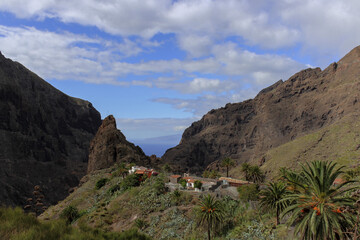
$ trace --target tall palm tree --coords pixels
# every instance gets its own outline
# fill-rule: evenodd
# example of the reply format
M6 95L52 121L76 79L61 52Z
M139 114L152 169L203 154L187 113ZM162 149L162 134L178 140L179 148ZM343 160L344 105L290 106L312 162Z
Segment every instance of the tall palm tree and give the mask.
M287 187L285 183L281 182L270 182L267 187L267 188L261 191L260 194L261 197L260 204L263 207L267 207L273 209L275 209L276 213L276 224L277 226L280 222L280 213L288 206L289 202L290 201L283 201L283 198L290 193L287 189Z
M346 230L351 228L354 221L353 216L346 212L345 208L353 208L354 199L345 194L355 189L345 186L353 181L346 181L334 187L334 181L339 175L343 173L342 168L336 168L337 164L331 162L315 161L302 166L302 171L304 184L300 187L299 191L289 195L282 200L292 202L282 213L282 217L290 213L291 215L287 222L292 225L296 224L295 234L301 233L301 239L344 239Z
M211 231L213 231L220 225L221 225L224 220L224 212L222 204L219 200L217 200L212 196L209 194L203 198L199 205L197 210L198 220L198 225L202 225L207 227L208 239L211 240Z
M248 182L250 179L249 179L250 177L249 173L251 166L251 165L247 163L243 163L241 166L241 169L245 176L245 178Z
M228 178L229 174L229 168L235 166L235 164L234 160L230 159L232 158L226 157L228 158L223 159L221 163L222 168L223 167L226 167L226 175Z
M252 181L256 183L260 183L264 181L265 177L265 176L259 166L253 165L255 166L250 166L249 170L248 171L248 176L249 174L248 178Z

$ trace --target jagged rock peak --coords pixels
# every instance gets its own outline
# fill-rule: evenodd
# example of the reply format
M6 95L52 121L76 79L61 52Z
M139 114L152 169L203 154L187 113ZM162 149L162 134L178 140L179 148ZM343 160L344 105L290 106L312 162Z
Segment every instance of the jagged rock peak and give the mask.
M90 144L89 156L88 169L88 173L113 166L115 163L126 162L128 163L133 162L137 164L145 165L149 164L149 157L146 156L140 147L134 145L134 144L127 141L125 136L116 127L116 119L111 115L104 119L98 131L93 139Z
M100 125L99 132L101 128L101 132L105 130L113 130L111 129L115 130L117 129L115 117L114 119L113 115L109 115L109 116L105 118L102 122L101 127Z

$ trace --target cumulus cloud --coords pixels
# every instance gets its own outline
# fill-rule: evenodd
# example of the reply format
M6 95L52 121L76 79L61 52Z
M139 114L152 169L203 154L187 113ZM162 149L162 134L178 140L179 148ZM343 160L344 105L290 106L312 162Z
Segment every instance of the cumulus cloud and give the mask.
M64 22L78 23L87 26L91 25L109 33L124 36L136 35L149 39L158 33L174 33L178 37L180 47L188 52L191 57L205 56L211 43L229 37L238 37L250 46L259 46L264 49L278 49L292 47L301 44L304 49L309 48L317 49L317 54L328 56L331 51L339 51L339 54L344 54L360 42L360 34L356 30L360 21L359 13L360 7L359 1L355 0L342 1L334 0L295 0L291 1L285 0L256 1L220 0L215 1L201 0L196 1L188 0L173 1L169 0L152 0L148 1L132 0L116 0L112 1L82 0L77 1L57 0L14 0L0 2L0 10L9 11L22 18L33 18L37 19L52 18L59 19Z
M261 89L280 79L286 79L296 72L308 66L307 62L299 62L293 59L301 59L306 53L312 61L312 65L324 67L360 43L360 32L356 30L360 22L360 3L356 0L343 1L331 0L279 0L262 1L214 0L181 0L177 1L167 0L116 0L112 1L82 0L77 1L57 0L13 0L0 2L0 10L12 12L18 17L39 20L51 18L67 23L76 23L87 26L94 26L105 32L121 36L123 41L117 42L70 33L42 31L29 27L17 28L0 26L0 45L4 54L24 64L44 78L53 79L73 79L95 83L104 83L128 86L132 85L175 90L182 94L192 94L194 98L158 98L153 101L169 104L176 108L193 113L198 116L212 108L220 107L229 102L240 101L254 96ZM180 58L134 61L129 62L123 59L142 54L148 49L159 47L162 43L151 40L159 33L174 35L179 48L186 52L186 58ZM131 80L125 80L131 75ZM246 91L243 86L248 86Z
M83 35L72 34L68 32L58 33L47 31L42 31L32 27L9 27L0 25L0 45L3 53L8 57L20 62L44 78L61 80L66 79L72 79L95 83L104 83L125 85L129 83L115 81L118 74L112 70L112 62L121 60L122 58L135 55L142 51L140 47L135 43L125 39L125 41L121 43L106 41L102 39L96 39Z

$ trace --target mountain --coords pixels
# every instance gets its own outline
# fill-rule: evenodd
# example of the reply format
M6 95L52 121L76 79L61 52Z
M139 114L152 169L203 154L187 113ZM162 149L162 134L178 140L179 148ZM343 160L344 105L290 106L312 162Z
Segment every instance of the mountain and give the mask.
M133 163L144 166L145 165L150 166L150 158L145 155L141 148L127 141L125 136L117 129L116 124L115 118L111 115L103 120L103 122L95 136L92 140L90 144L90 149L88 167L87 172L90 173L96 170L112 167L116 163Z
M54 204L68 195L68 190L78 184L79 180L86 172L89 145L101 123L101 117L99 113L90 102L68 96L55 88L20 64L6 58L0 52L0 182L0 205L45 205ZM42 200L39 204L34 200Z
M250 162L262 165L269 161L270 151L287 143L293 142L300 138L316 132L327 127L336 126L344 127L340 123L346 118L351 122L357 120L360 113L360 47L356 47L338 62L330 64L324 71L319 68L306 69L295 74L286 81L281 80L259 92L255 98L240 103L228 104L223 108L212 110L184 131L180 144L168 150L162 158L173 167L175 171L185 171L200 173L206 168L219 168L219 161L226 157L231 157L239 163ZM339 154L342 150L335 148L322 158ZM307 160L300 157L295 159L288 159L288 161L302 161ZM359 157L359 152L355 148L352 153ZM286 158L287 152L283 152L283 158ZM276 163L276 158L272 158L272 163ZM285 161L281 162L286 165L289 163Z

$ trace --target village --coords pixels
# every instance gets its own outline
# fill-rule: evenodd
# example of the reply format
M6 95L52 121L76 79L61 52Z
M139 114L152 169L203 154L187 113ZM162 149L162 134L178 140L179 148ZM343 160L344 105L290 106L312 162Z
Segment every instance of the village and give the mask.
M249 185L255 183L249 181L237 179L229 177L208 178L193 176L188 173L184 173L183 175L177 174L172 174L167 176L165 185L168 191L172 192L176 190L189 192L194 194L213 193L218 197L229 196L234 199L238 199L238 192L237 188L244 185ZM153 169L140 166L132 166L129 170L129 174L135 174L139 175L141 181L143 175L147 178L151 178L153 176L157 176L159 173Z

